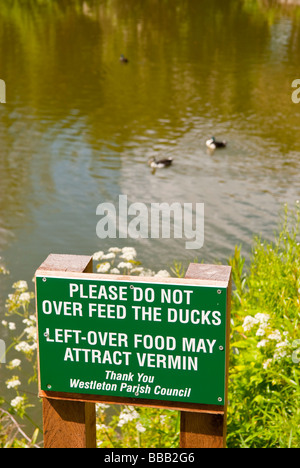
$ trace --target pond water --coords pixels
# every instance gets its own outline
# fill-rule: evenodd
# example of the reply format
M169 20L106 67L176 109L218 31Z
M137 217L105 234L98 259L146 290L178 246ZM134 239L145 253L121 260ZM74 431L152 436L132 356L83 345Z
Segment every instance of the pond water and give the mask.
M244 255L249 256L254 234L260 234L267 239L272 239L284 203L293 204L300 196L299 166L300 162L300 105L292 102L292 82L299 77L300 41L300 8L267 7L267 2L235 0L76 0L30 1L26 2L5 0L1 3L0 26L0 78L6 82L6 104L0 104L0 253L12 275L1 279L0 319L4 314L3 303L13 281L21 279L31 281L35 270L49 253L89 254L116 246L134 246L143 265L156 270L168 268L175 259L186 264L196 258L207 263L216 261L227 262L236 244L242 244ZM186 250L185 239L99 239L96 234L98 205L107 201L117 205L119 195L126 195L129 203L200 203L204 204L205 237L203 248L196 250ZM150 156L161 158L172 156L174 161L172 167L152 173L147 163ZM213 135L229 142L225 149L208 154L205 143ZM120 53L129 58L128 64L119 62Z

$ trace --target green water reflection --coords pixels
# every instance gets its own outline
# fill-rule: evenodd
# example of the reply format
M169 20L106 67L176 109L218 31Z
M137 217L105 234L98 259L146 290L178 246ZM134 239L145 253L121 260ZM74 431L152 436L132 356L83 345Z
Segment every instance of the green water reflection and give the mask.
M125 193L134 201L159 201L204 202L206 207L206 241L200 257L210 260L227 258L236 242L240 241L249 247L254 231L268 236L272 233L280 205L295 200L299 192L298 170L300 142L298 134L299 107L291 102L291 83L297 76L300 50L299 31L299 8L266 7L267 2L234 0L166 0L32 1L4 0L1 5L0 26L0 74L7 86L7 104L0 106L0 174L0 252L13 264L15 257L22 258L21 274L37 265L51 250L92 253L101 244L95 233L97 205L104 201L116 201L118 194ZM170 262L175 257L189 257L182 244L174 242L165 243L149 241L140 245L145 259L160 263ZM171 170L150 176L146 163L149 156L174 156L176 166ZM221 155L207 156L204 140L215 133L229 140L228 149ZM130 58L125 66L119 62L121 52ZM118 240L106 241L105 246L116 244Z

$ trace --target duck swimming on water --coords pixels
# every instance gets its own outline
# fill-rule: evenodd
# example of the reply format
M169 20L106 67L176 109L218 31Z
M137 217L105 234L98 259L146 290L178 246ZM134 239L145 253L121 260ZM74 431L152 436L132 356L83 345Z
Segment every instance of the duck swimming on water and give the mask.
M172 156L165 159L158 160L157 161L155 157L151 157L148 161L149 166L153 169L158 169L168 167L172 164L173 160Z
M217 141L215 137L213 136L212 138L206 141L206 145L210 150L214 150L218 148L225 148L227 146L227 142L225 141Z
M126 58L122 53L120 57L120 62L123 63L128 63L129 62L128 58Z

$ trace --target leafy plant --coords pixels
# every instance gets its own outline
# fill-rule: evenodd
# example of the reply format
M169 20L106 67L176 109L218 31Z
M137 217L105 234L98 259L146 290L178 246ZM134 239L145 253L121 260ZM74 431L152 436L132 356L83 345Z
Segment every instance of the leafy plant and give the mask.
M11 401L6 401L2 397L0 401L0 447L4 448L13 447L38 447L36 442L39 434L39 429L28 414L28 409L33 406L29 401L27 394L19 390L21 383L19 375L24 359L31 363L32 367L32 372L30 376L29 382L35 380L37 375L36 352L37 347L36 338L36 319L33 306L34 293L28 291L28 286L26 281L20 281L13 284L13 293L9 295L6 304L6 316L11 317L15 315L22 317L22 322L24 325L23 331L15 336L17 330L16 323L10 319L1 321L0 327L6 328L11 337L11 342L6 349L6 366L7 370L11 371L12 376L6 380L6 388L12 392ZM27 436L19 421L25 418L34 425L32 437ZM8 360L11 350L14 350L20 354L20 359L16 358Z
M294 349L299 342L300 292L300 245L299 241L300 207L298 201L295 210L289 211L286 206L280 232L276 235L275 242L263 242L260 238L256 238L248 273L243 273L244 262L240 257L240 251L236 248L235 257L231 261L236 287L233 302L232 319L233 323L231 341L231 365L229 391L230 395L228 430L228 446L233 447L300 447L300 377L299 362L295 358Z

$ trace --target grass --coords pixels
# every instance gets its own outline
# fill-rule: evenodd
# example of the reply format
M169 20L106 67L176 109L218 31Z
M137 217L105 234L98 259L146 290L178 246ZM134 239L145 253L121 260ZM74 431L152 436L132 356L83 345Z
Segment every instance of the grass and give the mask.
M299 241L300 207L297 202L295 210L290 211L286 208L280 230L273 242L264 242L260 238L256 238L248 271L244 271L244 260L241 256L241 249L237 247L231 261L235 286L232 308L231 364L229 391L230 400L228 428L228 447L277 448L300 447L300 370L296 352L299 347L300 287L300 245Z

